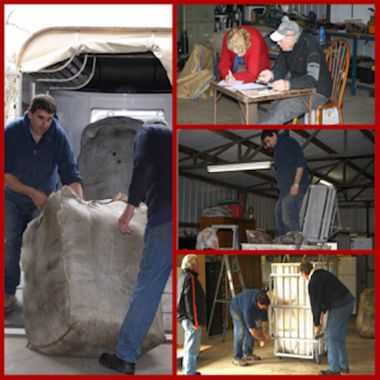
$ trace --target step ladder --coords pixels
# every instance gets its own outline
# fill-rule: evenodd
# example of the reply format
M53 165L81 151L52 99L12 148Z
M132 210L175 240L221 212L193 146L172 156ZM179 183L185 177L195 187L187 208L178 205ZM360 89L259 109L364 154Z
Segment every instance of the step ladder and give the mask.
M216 304L220 303L224 305L224 316L222 336L223 343L225 339L225 333L228 326L228 306L231 299L236 296L238 288L241 292L246 288L239 264L237 255L223 255L215 293L214 295L210 317L209 322L207 328L207 340L210 336L210 333L214 317L215 310ZM224 293L220 295L222 289L222 280L225 279L228 283L228 289ZM234 282L234 276L235 272L238 276L239 284L236 285ZM231 256L231 262L229 261Z

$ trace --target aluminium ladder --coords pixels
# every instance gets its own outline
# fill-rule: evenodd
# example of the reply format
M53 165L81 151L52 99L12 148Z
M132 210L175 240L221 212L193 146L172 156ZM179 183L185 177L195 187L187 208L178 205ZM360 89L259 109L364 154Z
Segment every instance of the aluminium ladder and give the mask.
M213 322L215 309L217 303L225 304L225 316L223 326L223 343L225 338L225 333L228 323L228 305L231 299L236 296L236 289L245 290L245 285L238 260L238 257L235 255L231 255L231 263L230 265L229 255L223 255L222 260L221 267L213 300L211 312L209 322L207 328L207 338L211 337L210 336L211 327ZM227 279L228 285L230 292L226 292L220 296L218 295L222 289L222 279ZM238 276L239 284L235 286L234 280L234 276L235 272Z

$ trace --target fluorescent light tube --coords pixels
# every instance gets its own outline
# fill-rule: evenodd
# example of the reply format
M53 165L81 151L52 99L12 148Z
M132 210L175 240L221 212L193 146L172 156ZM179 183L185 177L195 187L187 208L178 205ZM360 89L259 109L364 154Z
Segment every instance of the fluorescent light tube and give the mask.
M263 161L259 162L255 162L237 163L230 164L214 165L209 165L207 166L207 170L209 173L222 172L243 171L248 170L257 170L270 169L272 162L270 161Z

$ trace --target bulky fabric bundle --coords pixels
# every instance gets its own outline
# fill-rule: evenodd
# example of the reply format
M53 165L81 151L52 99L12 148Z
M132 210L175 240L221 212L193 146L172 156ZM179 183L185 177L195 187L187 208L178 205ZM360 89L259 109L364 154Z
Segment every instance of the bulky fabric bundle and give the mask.
M118 201L83 201L77 198L74 192L67 186L60 191L51 195L40 216L29 224L23 236L22 264L25 275L25 283L23 293L25 328L29 347L44 353L80 356L97 356L104 351L113 351L116 345L118 334L129 304L129 298L138 274L143 244L143 238L146 222L146 207L142 206L136 210L132 225L135 234L123 236L118 230L117 221L125 207L125 203ZM155 319L142 345L142 353L162 343L165 339L162 328L160 307Z

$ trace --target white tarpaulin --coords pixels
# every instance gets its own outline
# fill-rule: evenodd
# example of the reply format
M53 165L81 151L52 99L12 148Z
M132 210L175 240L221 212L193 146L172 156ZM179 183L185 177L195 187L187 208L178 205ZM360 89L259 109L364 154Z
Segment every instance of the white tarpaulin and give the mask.
M83 53L102 54L116 54L146 52L152 52L161 62L167 73L169 80L172 81L172 33L171 29L154 29L150 30L146 28L108 28L78 27L57 27L44 29L31 36L24 44L20 51L17 62L17 66L22 72L26 73L37 72L57 63L61 62Z

